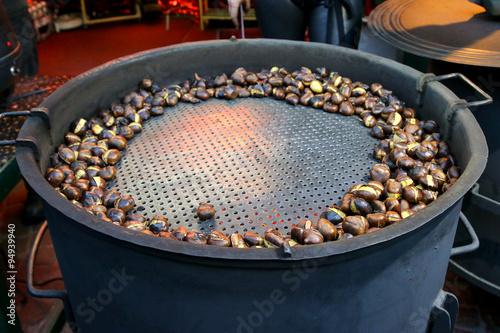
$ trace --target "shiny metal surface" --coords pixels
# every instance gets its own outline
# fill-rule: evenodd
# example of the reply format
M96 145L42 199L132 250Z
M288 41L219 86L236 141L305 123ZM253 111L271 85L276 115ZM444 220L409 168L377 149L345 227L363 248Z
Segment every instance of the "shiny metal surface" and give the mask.
M226 233L253 231L262 235L268 227L278 227L282 233L287 234L292 225L304 219L316 220L327 207L338 202L353 184L369 181L369 170L377 161L370 155L379 140L372 137L356 116L346 117L339 114L331 114L310 107L289 105L271 98L253 99L221 100L212 100L195 105L188 103L180 103L162 116L150 119L140 135L134 138L117 168L117 180L109 184L121 193L128 193L134 196L141 213L149 219L156 215L166 216L172 226L182 226L204 232L216 230ZM201 221L196 215L197 206L203 201L208 202L216 208L217 214L215 220Z
M368 19L368 26L379 38L404 51L434 59L463 64L493 67L500 67L500 21L494 19L487 15L484 8L466 0L445 0L441 1L423 0L389 0L377 7L370 15Z

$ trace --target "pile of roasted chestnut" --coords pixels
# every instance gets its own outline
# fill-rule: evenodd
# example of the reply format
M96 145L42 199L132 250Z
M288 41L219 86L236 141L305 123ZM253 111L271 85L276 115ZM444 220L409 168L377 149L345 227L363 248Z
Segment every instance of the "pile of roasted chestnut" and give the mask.
M313 71L305 67L293 72L276 67L257 73L248 72L241 67L229 76L199 77L166 87L160 87L150 79L143 79L137 91L126 95L120 104L114 104L91 119L77 119L65 137L65 144L61 144L51 158L53 166L46 171L46 179L61 194L78 206L110 223L156 236L200 244L239 247L280 247L286 242L294 246L346 239L374 231L397 222L430 204L456 181L460 173L446 142L441 140L437 124L431 120L418 120L413 109L408 107L379 83L368 85L320 68ZM179 102L199 103L210 98L229 99L250 97L261 98L270 96L293 105L299 104L346 116L357 115L366 127L371 128L371 135L380 140L372 154L379 162L372 167L370 173L371 181L351 187L340 202L329 207L322 213L318 221L305 220L293 225L289 235L283 235L276 229L270 227L262 237L253 232L235 233L228 237L217 230L206 235L194 230L188 231L182 226L170 231L167 217L155 216L149 220L133 211L135 203L132 197L107 188L107 182L114 178L116 171L114 166L120 159L122 150L126 149L128 141L142 131L142 124L152 116L159 116ZM213 219L216 212L208 203L201 203L196 213L200 219Z

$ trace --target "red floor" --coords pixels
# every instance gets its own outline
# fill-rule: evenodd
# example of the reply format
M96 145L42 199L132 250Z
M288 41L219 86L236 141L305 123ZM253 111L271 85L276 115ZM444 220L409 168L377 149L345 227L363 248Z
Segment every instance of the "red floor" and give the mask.
M232 29L228 22L213 22L205 31L200 31L199 23L192 19L177 19L171 17L168 31L166 27L166 20L164 16L144 17L141 22L127 21L90 26L86 29L78 29L70 31L65 31L51 35L47 40L38 44L39 54L40 75L66 75L75 76L104 63L111 60L145 50L188 42L229 38L233 34L237 36L240 32L236 29ZM246 33L246 38L259 37L258 30L249 26Z
M188 19L170 20L170 30L166 30L164 17L144 19L140 22L125 22L92 26L87 29L80 29L54 34L39 44L40 75L56 76L61 75L75 76L115 58L153 48L193 41L226 38L238 32L213 24L204 32L200 31L198 23ZM5 242L6 226L10 223L16 223L18 270L16 288L17 313L21 321L22 330L27 333L50 332L62 308L60 301L36 299L26 293L26 264L30 248L40 224L29 226L24 224L20 216L26 197L26 190L21 182L0 205L0 233L3 248ZM443 289L454 293L460 300L460 311L454 332L459 333L486 332L500 332L500 313L498 307L499 299L469 284L454 273L449 272ZM63 289L63 284L48 232L44 237L35 268L35 283L41 288ZM255 37L259 34L254 28L247 37ZM56 331L62 331L57 325ZM69 331L66 326L63 331Z

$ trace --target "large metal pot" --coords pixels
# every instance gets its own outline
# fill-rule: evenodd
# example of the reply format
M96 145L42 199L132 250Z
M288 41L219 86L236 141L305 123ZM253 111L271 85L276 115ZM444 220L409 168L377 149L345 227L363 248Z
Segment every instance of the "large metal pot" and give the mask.
M392 61L353 50L321 44L272 40L242 40L192 43L152 50L116 60L83 74L66 84L49 97L41 106L48 109L47 116L40 110L26 121L19 136L15 154L21 171L28 182L44 200L50 231L76 321L83 332L111 331L236 332L283 331L304 332L375 332L424 332L427 328L432 305L443 284L463 197L483 171L487 157L486 143L480 128L463 102L434 78ZM50 155L63 138L71 121L81 117L88 118L100 109L107 107L126 92L134 90L141 79L152 76L165 84L175 83L195 75L210 75L231 72L241 65L253 72L276 65L291 68L324 66L341 74L367 83L378 82L393 89L395 94L416 110L421 119L435 119L449 142L463 174L453 187L425 209L399 223L376 232L348 240L294 248L285 256L282 249L238 249L200 246L183 242L171 242L119 228L76 208L52 189L42 175L50 163Z

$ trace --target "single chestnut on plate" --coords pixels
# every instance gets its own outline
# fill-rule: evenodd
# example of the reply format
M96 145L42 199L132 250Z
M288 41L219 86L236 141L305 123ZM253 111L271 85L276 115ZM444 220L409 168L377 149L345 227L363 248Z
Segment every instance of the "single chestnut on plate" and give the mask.
M205 220L210 219L214 217L216 212L213 206L207 203L203 202L199 205L199 206L196 213L198 217L202 220Z

